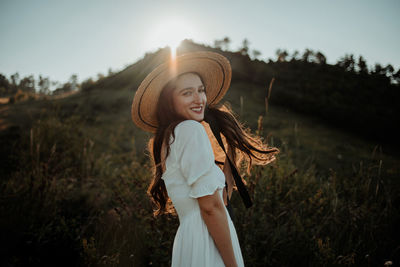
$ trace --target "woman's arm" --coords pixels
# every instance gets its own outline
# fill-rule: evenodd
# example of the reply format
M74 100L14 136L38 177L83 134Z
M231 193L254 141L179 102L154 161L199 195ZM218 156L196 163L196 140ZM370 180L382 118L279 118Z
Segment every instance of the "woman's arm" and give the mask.
M230 267L236 267L237 265L233 249L230 233L228 222L226 214L225 207L219 195L218 189L216 190L213 195L209 195L198 198L198 201L203 219L207 227L209 232L212 237L221 256L224 262L225 266Z

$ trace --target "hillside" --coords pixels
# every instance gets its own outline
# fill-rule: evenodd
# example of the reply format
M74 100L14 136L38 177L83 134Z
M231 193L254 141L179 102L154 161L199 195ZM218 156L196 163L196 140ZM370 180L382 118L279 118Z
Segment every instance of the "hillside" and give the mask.
M230 61L233 69L232 88L232 94L250 99L265 99L267 92L267 88L272 78L276 78L270 96L269 103L274 106L280 106L293 112L317 119L319 123L332 126L368 139L372 142L385 146L389 150L398 147L399 143L394 125L398 124L400 119L400 107L393 102L400 97L399 85L391 84L387 77L349 72L335 65L311 63L293 59L289 62L271 62L266 63L258 60L251 60L247 55L243 55L238 52L230 52L197 44L185 39L176 53L180 54L192 51L208 50L220 53L227 57ZM65 116L79 114L92 120L104 109L110 106L114 113L123 107L129 106L134 93L140 82L153 68L166 60L169 55L169 49L165 48L152 53L148 53L140 60L119 72L94 82L83 84L80 92L67 99L50 101L42 100L16 105L2 105L2 111L0 115L0 128L9 125L23 126L38 117L38 110L45 108L49 104L55 104L59 103ZM236 103L233 107L238 112L240 103ZM262 114L253 114L257 117ZM236 84L241 84L240 89ZM394 149L391 153L397 153Z
M233 70L232 85L237 82L246 83L263 87L262 91L254 92L249 92L247 88L243 88L243 95L256 94L263 99L266 95L266 90L272 78L276 79L271 93L270 104L275 104L305 115L320 119L322 123L346 130L381 144L399 145L398 135L393 126L400 122L400 107L393 101L400 98L399 84L392 84L389 78L382 74L367 73L348 71L341 66L322 63L307 62L300 60L266 62L250 59L247 55L243 55L238 52L231 52L196 44L187 40L181 44L178 54L194 51L208 50L217 52L222 54L230 60ZM156 66L168 58L168 49L161 49L154 53L149 53L141 60L122 71L97 83L96 88L118 89L127 88L135 90L143 78Z
M236 191L231 198L237 218L235 222L246 263L251 266L348 266L379 265L388 260L398 261L398 235L394 230L399 222L399 156L390 142L381 142L380 136L353 130L363 126L362 119L374 113L376 108L387 105L387 110L376 115L375 120L398 110L384 97L371 100L372 105L362 106L366 102L353 103L354 95L348 100L317 105L325 94L338 72L357 84L356 74L348 74L334 66L295 62L270 62L252 61L246 56L235 53L219 51L232 60L233 78L231 87L224 99L246 125L259 134L271 145L279 147L281 152L274 163L265 167L255 166L251 175L244 175L254 206L251 210L244 208ZM1 190L0 221L1 226L0 243L4 249L0 265L13 266L17 263L22 266L170 266L170 253L175 232L179 224L177 216L166 215L156 218L152 217L153 207L145 191L151 179L151 166L147 156L146 143L150 135L137 128L131 121L130 108L136 88L149 71L168 57L167 49L160 49L119 72L94 82L86 81L78 92L65 97L28 100L0 106ZM211 48L185 42L179 53ZM266 88L273 76L276 80L273 85L267 113L265 105ZM375 123L392 131L395 119ZM381 81L389 92L396 87ZM334 96L339 99L345 95L338 90ZM347 109L347 115L338 121L338 116ZM361 108L358 114L348 107ZM360 122L350 124L360 114ZM370 76L370 84L377 82ZM358 94L366 97L366 92Z
M346 80L356 79L351 75L339 70L334 66L327 65L319 66L313 63L289 62L270 62L252 61L246 56L230 52L226 52L185 41L177 54L199 50L211 50L224 54L231 62L233 70L233 78L230 89L225 98L245 123L255 131L260 114L265 115L265 99L267 86L272 78L275 78L269 102L269 111L263 122L265 136L272 137L277 146L285 142L290 146L301 143L295 158L304 159L303 155L311 155L318 165L324 169L348 166L368 157L377 145L385 154L392 155L388 161L393 163L398 156L390 142L395 132L392 126L398 118L398 106L386 105L387 109L383 109L387 97L375 98L360 95L360 99L368 99L372 104L360 109L362 101L356 103L350 94L347 101L335 102L334 96L338 99L344 98L341 89L330 98L323 94L347 84ZM169 54L168 49L161 49L153 53L146 54L142 59L119 72L84 86L81 91L66 98L50 100L34 100L3 106L0 115L0 127L9 129L2 132L3 150L3 166L11 166L8 156L10 149L9 145L11 140L17 141L20 135L28 135L32 122L55 113L62 118L77 116L84 121L85 131L93 135L99 153L109 148L107 144L112 136L118 134L119 150L130 151L133 143L137 152L142 153L146 146L145 142L150 135L138 129L130 120L130 106L134 93L140 82L153 68L168 58ZM343 76L339 82L335 82L335 72L339 72ZM388 134L384 142L380 133ZM360 88L356 86L350 90L356 92ZM368 114L370 123L364 122ZM395 90L390 86L385 90ZM367 80L364 84L373 83ZM382 110L375 114L376 109ZM314 91L319 92L307 94Z

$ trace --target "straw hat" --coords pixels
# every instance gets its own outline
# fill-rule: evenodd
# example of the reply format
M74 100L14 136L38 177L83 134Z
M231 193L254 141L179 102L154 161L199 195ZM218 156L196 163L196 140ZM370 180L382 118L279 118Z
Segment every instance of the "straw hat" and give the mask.
M164 86L173 78L181 74L189 72L195 72L200 75L206 88L207 105L212 105L218 103L226 93L230 85L232 73L229 61L223 56L217 53L204 51L188 53L180 56L175 59L164 63L155 68L142 82L136 92L133 101L131 111L132 119L134 123L145 131L154 132L156 131L158 124L156 116L156 109L159 96Z

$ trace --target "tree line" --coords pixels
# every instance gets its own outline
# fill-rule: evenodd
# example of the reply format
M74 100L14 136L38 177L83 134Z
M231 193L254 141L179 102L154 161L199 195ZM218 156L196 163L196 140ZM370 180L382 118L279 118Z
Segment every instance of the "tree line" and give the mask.
M37 79L32 75L29 75L24 77L20 77L19 73L18 72L11 74L9 79L4 75L0 73L0 96L11 96L17 93L18 91L26 93L46 95L55 95L80 89L80 85L78 81L78 76L75 74L72 75L66 83L61 84L58 82L50 80L50 78L39 75ZM55 90L51 90L52 86L56 88Z
M355 73L376 75L381 76L385 76L389 78L391 82L399 84L400 82L400 68L396 70L390 63L384 66L379 63L375 63L372 68L368 68L367 61L363 56L359 55L358 58L353 54L346 54L338 60L334 65L339 67L349 72ZM317 51L307 48L301 53L300 51L296 50L291 53L284 49L277 49L275 52L276 57L275 61L269 58L267 62L288 62L299 61L320 64L327 64L327 58L321 51ZM246 37L242 42L237 51L230 51L246 56L250 57L254 60L258 59L261 55L260 51L256 49L250 49L250 42ZM232 40L228 37L214 40L214 48L229 51Z
M4 75L0 73L0 97L10 97L14 95L18 92L23 93L45 95L57 95L73 91L82 90L93 87L96 82L115 74L110 68L107 75L99 73L96 79L89 78L79 83L77 74L72 74L67 82L63 83L50 80L50 78L39 75L36 79L32 74L21 78L18 72L13 74L8 78ZM364 75L368 74L372 76L384 79L388 79L392 84L400 84L400 68L396 70L390 63L384 66L379 63L375 63L373 67L369 68L364 57L360 55L357 59L354 54L346 54L333 65L349 73L355 73ZM284 49L278 49L275 51L276 59L268 59L268 63L298 62L313 63L321 65L327 65L327 57L321 52L306 48L302 53L297 50L291 53ZM249 61L260 61L261 52L256 49L250 49L250 42L246 37L236 51L230 48L232 40L228 37L223 38L214 40L213 48L247 57Z
M35 79L34 75L29 75L21 78L18 72L13 74L8 78L4 75L0 73L0 97L11 97L15 95L20 93L31 94L36 94L44 96L49 95L58 95L74 91L85 90L85 88L92 86L96 82L101 80L109 76L114 74L114 73L110 68L107 76L102 74L101 73L97 74L97 79L89 78L81 82L79 82L77 74L72 74L66 83L62 83L52 80L48 77L40 75Z

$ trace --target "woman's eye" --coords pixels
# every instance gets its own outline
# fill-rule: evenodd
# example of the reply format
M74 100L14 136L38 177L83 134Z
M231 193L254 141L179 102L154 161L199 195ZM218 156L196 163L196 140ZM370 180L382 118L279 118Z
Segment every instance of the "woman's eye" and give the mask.
M205 88L201 88L200 87L199 92L204 93L205 92Z
M183 93L184 96L188 96L192 93L189 91L187 91Z

